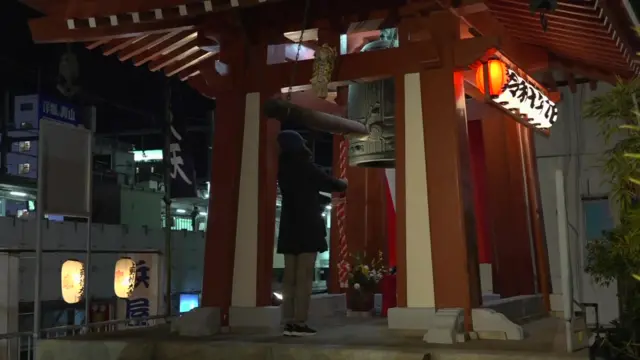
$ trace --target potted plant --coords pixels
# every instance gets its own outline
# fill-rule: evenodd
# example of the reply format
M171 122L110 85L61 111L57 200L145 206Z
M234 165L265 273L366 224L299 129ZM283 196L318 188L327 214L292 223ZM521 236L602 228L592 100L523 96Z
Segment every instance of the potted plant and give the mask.
M384 267L383 253L380 251L377 256L368 261L366 253L352 255L352 261L349 266L349 287L347 295L349 310L356 312L371 312L374 306L374 297L379 283L388 270Z
M634 79L627 82L620 81L611 91L587 101L584 114L586 118L594 119L599 126L600 135L611 148L604 153L602 169L611 188L609 197L619 218L615 228L603 234L602 238L587 243L587 263L586 270L592 277L596 284L607 286L617 280L620 315L611 328L600 332L591 348L592 358L617 359L640 359L640 282L634 279L634 274L640 273L640 203L638 199L640 192L640 108L638 104L640 97L640 79Z

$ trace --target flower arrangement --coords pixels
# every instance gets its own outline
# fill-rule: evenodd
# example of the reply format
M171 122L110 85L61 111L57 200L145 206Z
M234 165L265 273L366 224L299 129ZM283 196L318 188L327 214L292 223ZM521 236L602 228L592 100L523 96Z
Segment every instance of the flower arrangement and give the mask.
M349 287L357 291L364 292L373 293L377 285L388 271L384 266L383 251L379 251L376 257L372 257L371 261L367 262L367 256L366 252L359 254L352 255L352 261L349 267Z

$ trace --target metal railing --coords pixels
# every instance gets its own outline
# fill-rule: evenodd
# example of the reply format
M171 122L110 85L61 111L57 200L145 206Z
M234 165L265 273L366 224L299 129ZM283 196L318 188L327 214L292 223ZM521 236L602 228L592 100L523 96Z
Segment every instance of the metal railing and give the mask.
M132 319L122 319L91 323L87 325L72 325L55 327L41 330L39 336L40 340L54 339L90 333L99 333L130 330L170 323L171 320L177 318L177 316L166 316L163 315ZM0 334L0 360L31 360L35 359L35 342L33 336L33 331L26 331L13 333Z

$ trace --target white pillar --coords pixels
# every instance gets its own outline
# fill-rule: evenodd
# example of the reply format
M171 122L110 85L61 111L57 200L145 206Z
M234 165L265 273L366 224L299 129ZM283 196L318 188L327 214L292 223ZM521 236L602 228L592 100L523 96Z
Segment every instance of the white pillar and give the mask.
M242 152L238 204L238 210L233 277L232 306L237 307L256 307L256 298L258 235L258 204L260 123L260 93L250 93L246 95Z
M238 214L237 218L231 307L229 311L229 326L234 327L277 327L280 322L280 311L278 307L257 308L257 299L258 232L259 205L258 201L259 189L261 98L258 92L246 94L245 105L243 141L239 185Z
M404 75L404 104L396 104L404 107L405 172L404 176L405 186L405 223L398 222L396 226L405 226L406 232L406 254L397 253L397 257L404 257L406 261L406 291L407 307L390 309L388 315L388 324L390 329L402 329L423 330L428 329L435 313L435 295L431 245L429 209L428 202L423 116L420 77L419 72ZM397 196L402 194L393 195L394 204ZM394 185L396 181L394 176Z
M15 333L19 331L18 326L19 302L19 257L5 253L0 253L0 334L9 333ZM4 340L0 341L0 359L15 360L19 359L18 339Z
M405 177L406 201L406 255L407 277L407 307L428 308L435 308L435 302L434 279L432 261L430 227L427 185L426 160L423 124L422 99L419 73L405 74L405 153L406 173Z

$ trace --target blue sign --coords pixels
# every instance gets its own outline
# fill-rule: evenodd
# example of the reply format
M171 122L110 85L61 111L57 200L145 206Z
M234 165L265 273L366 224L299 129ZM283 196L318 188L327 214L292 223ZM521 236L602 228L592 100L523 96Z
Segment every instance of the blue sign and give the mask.
M39 98L38 119L46 118L52 120L56 121L70 124L77 125L79 121L78 116L76 109L72 106L68 104L64 104L60 102L47 99L40 96Z

